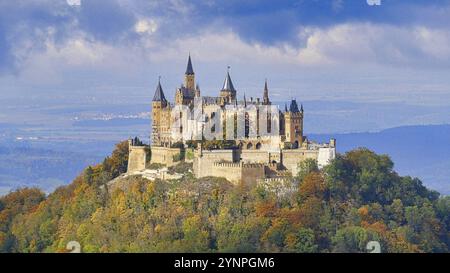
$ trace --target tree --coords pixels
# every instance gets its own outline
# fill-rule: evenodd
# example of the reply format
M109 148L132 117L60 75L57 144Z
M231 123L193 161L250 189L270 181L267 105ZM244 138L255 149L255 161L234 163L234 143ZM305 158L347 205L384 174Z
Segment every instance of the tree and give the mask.
M325 194L327 189L324 178L323 177L319 172L312 172L306 176L305 177L303 181L300 185L299 187L298 194L301 200L304 200L311 197L315 197L321 199L325 198Z
M313 172L318 172L319 169L318 168L317 161L313 159L307 159L303 161L301 161L298 165L298 170L299 170L296 177L299 181L303 181L305 177L309 174Z
M366 246L368 242L374 240L379 241L378 237L374 234L361 227L353 226L345 227L338 230L332 240L334 246L333 249L334 252L346 253L353 252L366 252Z
M318 251L318 246L315 242L315 237L314 232L312 229L304 228L300 228L296 233L292 233L287 236L286 241L287 250L289 251L303 253L313 253Z
M0 198L0 252L8 252L12 251L17 239L11 232L12 225L15 217L22 214L26 214L32 212L41 202L45 200L45 194L40 190L36 188L22 188L8 194Z

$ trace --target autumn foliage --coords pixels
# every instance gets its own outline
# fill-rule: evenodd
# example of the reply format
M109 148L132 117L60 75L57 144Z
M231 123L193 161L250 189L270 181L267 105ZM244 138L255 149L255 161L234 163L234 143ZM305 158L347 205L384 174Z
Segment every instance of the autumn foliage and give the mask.
M183 179L166 181L150 181L138 176L117 179L114 185L106 183L125 171L127 159L127 146L121 142L109 158L101 164L89 167L69 185L60 188L47 196L36 189L22 189L0 198L0 251L5 252L63 252L68 241L79 241L83 252L367 252L366 246L368 241L379 240L383 252L448 252L450 245L450 198L426 189L418 179L398 176L393 170L393 164L387 156L377 155L365 149L359 149L340 156L330 165L321 171L310 166L292 181L296 186L296 191L278 194L260 186L253 187L235 186L224 179L211 177L196 179L189 172Z

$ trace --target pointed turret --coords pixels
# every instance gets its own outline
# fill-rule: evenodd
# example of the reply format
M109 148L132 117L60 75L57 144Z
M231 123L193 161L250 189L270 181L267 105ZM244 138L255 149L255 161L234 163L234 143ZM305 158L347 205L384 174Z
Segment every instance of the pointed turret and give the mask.
M270 103L268 92L267 79L265 81L264 89L263 100L263 104L265 105L269 105Z
M195 74L193 70L192 61L191 63L191 58L190 54L189 54L187 66L185 74L188 75L193 75Z
M167 101L164 94L160 81L160 79L159 78L158 83L157 88L156 88L154 96L152 101L155 102L164 102L166 103Z
M190 54L189 54L187 66L185 74L185 87L190 90L194 90L195 86L195 74L193 68Z
M222 97L222 101L225 103L229 103L236 99L236 91L232 82L229 71L230 67L231 66L228 66L228 70L224 82L222 89L220 92L220 96Z
M223 86L222 91L229 91L236 92L236 89L235 91L230 75L228 70L225 80L224 79L224 83Z

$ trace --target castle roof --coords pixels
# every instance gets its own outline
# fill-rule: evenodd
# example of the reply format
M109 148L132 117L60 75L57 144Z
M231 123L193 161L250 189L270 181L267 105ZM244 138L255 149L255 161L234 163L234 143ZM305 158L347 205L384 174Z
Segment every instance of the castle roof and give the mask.
M187 88L185 86L181 86L179 89L183 95L183 97L188 98L194 98L195 96L195 91Z
M156 88L154 96L152 101L154 101L167 102L167 101L164 94L163 90L161 86L160 79L158 82L157 88Z
M194 75L193 67L192 64L190 54L189 54L187 67L186 70L185 74L188 75Z
M292 99L291 102L289 109L289 111L293 113L297 113L300 112L299 107L298 109L298 105L295 99Z
M222 90L236 92L235 88L234 87L228 70L227 73L225 80L224 81L224 82Z

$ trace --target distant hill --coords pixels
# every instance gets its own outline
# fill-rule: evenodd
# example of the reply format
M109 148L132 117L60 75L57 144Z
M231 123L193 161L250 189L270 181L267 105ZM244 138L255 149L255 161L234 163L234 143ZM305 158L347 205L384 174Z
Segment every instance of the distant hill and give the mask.
M337 139L338 152L345 152L360 147L366 147L380 154L387 154L391 157L395 164L394 169L402 175L406 175L415 176L421 179L427 186L444 194L450 194L450 125L428 125L424 126L408 126L389 129L373 133L324 134L316 134L308 135L309 139L320 141L326 141L332 137Z
M114 142L102 141L104 142L93 141L89 142L75 141L49 142L51 141L33 141L25 140L21 141L9 140L7 141L0 141L0 195L6 194L11 190L20 187L31 187L36 186L48 193L52 192L56 187L67 184L75 178L86 166L101 162L114 146Z

